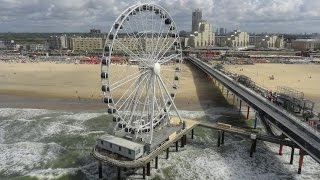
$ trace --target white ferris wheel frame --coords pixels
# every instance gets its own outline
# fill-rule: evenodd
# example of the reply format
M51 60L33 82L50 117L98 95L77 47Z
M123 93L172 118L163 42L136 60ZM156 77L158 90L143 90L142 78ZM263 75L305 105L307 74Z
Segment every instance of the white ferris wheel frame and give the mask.
M171 21L170 27L173 26L175 34L175 39L165 51L160 58L152 59L154 55L153 53L148 56L148 60L157 60L157 62L151 62L157 64L159 60L162 60L162 63L166 63L170 61L175 58L177 58L175 63L179 64L178 80L174 79L173 82L177 87L179 84L180 76L181 72L182 54L181 42L177 28L175 23L173 19L169 13L162 7L156 4L150 3L143 3L141 4L137 4L129 7L120 14L111 27L104 45L103 54L103 58L106 62L106 66L108 66L108 70L105 72L103 68L105 65L101 62L101 73L108 73L109 75L114 43L116 42L117 36L120 30L124 23L134 12L139 13L144 13L143 7L151 7L151 10L147 9L146 11L152 11L153 14L156 8L166 16L165 18L160 18L161 20L170 19ZM153 96L151 100L152 106L151 108L152 110L150 122L147 122L144 126L146 128L151 127L149 128L150 132L141 132L146 129L138 129L136 134L141 133L148 134L149 138L146 143L151 144L153 139L153 127L162 121L164 121L165 117L160 117L159 121L155 122L155 121L159 115L155 115L156 92L156 84L160 88L161 93L165 106L164 111L169 119L170 117L169 112L172 106L181 122L182 124L182 119L174 102L176 95L176 90L173 97L169 92L163 80L160 75L160 73L156 73L155 71L157 65L154 65L153 70L150 74L149 81L151 81L150 86L148 92L151 88ZM115 136L119 125L119 124L124 122L132 125L132 120L133 112L131 113L130 122L126 122L122 116L120 115L118 110L126 103L128 99L136 91L136 89L132 91L120 108L117 109L116 106L127 92L119 99L116 104L112 95L112 90L114 90L123 84L135 78L142 78L144 79L148 77L148 69L143 72L140 71L136 74L131 75L122 82L118 82L111 85L109 76L107 79L107 86L104 88L108 88L109 92L108 95L105 90L103 94L105 98L108 98L108 112L111 108L111 114L117 114L116 119L116 125L114 129ZM175 50L177 53L172 56L164 57L165 55L175 42L178 42L179 48ZM132 55L138 60L146 65L151 65L142 58L138 56L128 48L128 55ZM138 85L134 88L140 88L141 83L145 80L140 81L132 83L130 87L125 91L128 91L132 85ZM168 30L165 38L168 39L168 34L170 30ZM106 52L106 48L109 48L108 57ZM162 48L156 56L160 55ZM114 28L116 24L118 24L118 28ZM172 102L167 106L166 102ZM152 31L152 38L155 33ZM102 86L105 86L102 79ZM136 12L137 8L139 8L139 12ZM165 95L167 96L167 100L165 99ZM123 111L122 115L126 113ZM114 34L111 33L115 30ZM139 128L142 127L140 124ZM141 112L142 117L143 112ZM147 98L144 99L147 101ZM134 105L137 106L137 103ZM112 38L112 40L108 38ZM162 86L163 90L161 90ZM147 74L146 76L143 75Z

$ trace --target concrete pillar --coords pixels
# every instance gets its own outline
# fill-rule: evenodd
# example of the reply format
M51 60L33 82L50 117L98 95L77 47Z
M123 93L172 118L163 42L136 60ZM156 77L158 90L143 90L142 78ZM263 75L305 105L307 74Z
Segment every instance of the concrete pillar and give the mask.
M255 152L256 146L256 135L255 134L251 134L251 136L250 137L252 142L251 142L250 157L253 157L253 152Z
M282 156L283 144L280 144L279 151L279 155Z
M187 135L186 134L184 135L183 136L184 145L187 145Z
M240 114L241 112L242 104L242 100L240 98L239 109Z
M229 91L227 88L227 93L226 98L228 102Z
M224 136L225 132L223 130L222 132L221 143L223 146L224 142Z
M192 129L191 132L191 139L194 139L194 129Z
M184 136L182 136L180 142L181 140L181 147L184 147Z
M150 173L151 171L150 172L151 168L150 163L149 161L147 164L147 171L146 175L149 176L152 174Z
M158 156L156 156L155 159L155 169L158 169Z
M176 141L176 152L178 152L178 143L180 142Z
M119 166L117 169L117 179L120 180L121 178L121 168Z
M222 90L222 96L224 91L224 86L222 84L222 88L221 92Z
M217 146L220 147L220 144L221 140L220 142L221 136L221 132L222 131L218 130L218 137L217 142Z
M299 161L298 174L301 174L302 167L304 155L304 153L303 149L300 149L300 153L299 154L300 156Z
M291 151L290 164L293 164L294 152L294 147L292 147Z
M166 153L166 159L169 159L169 148L167 148Z
M145 167L144 165L143 170L143 179L145 179L146 174Z
M247 113L247 117L245 118L249 119L250 107L248 104Z
M252 128L256 129L257 128L257 124L258 112L255 113L254 127Z
M104 178L102 176L102 164L99 160L98 167L99 180L100 179Z
M233 104L231 105L235 105L235 94L233 94Z

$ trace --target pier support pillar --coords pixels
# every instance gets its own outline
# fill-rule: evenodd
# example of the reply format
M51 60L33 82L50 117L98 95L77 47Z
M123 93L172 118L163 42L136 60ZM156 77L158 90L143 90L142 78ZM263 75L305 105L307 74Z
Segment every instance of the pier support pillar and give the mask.
M257 128L257 124L258 112L255 113L254 127L252 128L256 129Z
M279 155L282 156L283 144L280 144L279 151Z
M251 134L251 136L250 137L252 142L251 142L250 157L253 157L253 152L257 151L256 150L256 141L257 143L256 135L255 134Z
M176 141L176 152L178 152L178 145L179 147L178 143L180 142Z
M184 135L183 136L184 145L187 145L187 135L186 134Z
M158 169L158 156L156 156L155 159L155 169Z
M194 129L192 129L191 132L191 139L194 139Z
M250 107L249 104L247 110L247 114L246 118L249 119L250 111Z
M224 86L222 84L222 88L221 91L223 95L224 90Z
M121 168L119 166L117 169L117 179L120 180L121 178Z
M102 164L99 160L98 167L99 180L100 179L102 179Z
M220 141L221 137L221 132L222 131L218 130L218 137L217 142L217 146L220 147L220 145L221 139Z
M181 139L181 147L184 147L184 136L182 136Z
M143 170L143 179L147 178L146 177L146 170L144 165Z
M151 175L150 170L151 169L150 162L148 162L147 165L147 171L146 175L149 176Z
M167 148L166 153L166 159L169 159L169 148Z
M241 112L242 104L242 100L240 98L239 109L240 114Z
M228 102L229 91L227 88L227 91L226 98Z
M302 167L304 155L304 153L303 149L300 149L299 155L300 155L299 161L298 174L301 174Z
M293 164L294 154L294 149L296 148L292 147L291 151L290 164Z
M222 134L221 141L222 146L224 143L224 136L225 132L223 130L222 132L221 136Z
M233 104L231 105L235 105L235 94L233 94Z

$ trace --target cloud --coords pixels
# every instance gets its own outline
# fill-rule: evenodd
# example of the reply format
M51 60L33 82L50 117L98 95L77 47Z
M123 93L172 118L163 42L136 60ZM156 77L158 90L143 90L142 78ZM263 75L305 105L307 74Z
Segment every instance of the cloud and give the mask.
M320 1L316 0L224 0L153 0L162 6L170 12L177 24L180 30L191 30L191 14L193 9L200 8L203 10L203 17L216 27L226 27L231 30L238 26L244 30L254 32L252 31L293 32L320 32ZM0 32L9 32L7 31L20 32L26 31L33 32L85 32L94 27L99 28L106 32L120 13L127 7L134 3L151 2L147 0L62 0L0 0Z

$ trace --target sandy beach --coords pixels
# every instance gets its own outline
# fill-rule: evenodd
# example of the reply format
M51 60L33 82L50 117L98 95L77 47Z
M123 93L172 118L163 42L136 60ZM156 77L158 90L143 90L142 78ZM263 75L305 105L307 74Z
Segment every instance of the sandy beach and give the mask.
M48 62L34 63L6 63L0 62L0 95L5 95L8 102L8 96L13 96L33 98L43 98L58 99L64 101L87 101L101 103L102 93L101 93L100 70L100 65L93 65L57 64ZM176 102L179 107L186 110L195 109L202 109L203 104L213 104L217 102L217 99L221 99L220 94L216 91L214 86L209 82L204 74L186 64L182 64L182 73L180 83L180 87L176 98ZM124 68L124 66L114 65L113 67L115 70Z
M225 69L234 73L246 75L259 84L267 88L272 90L276 90L278 86L287 86L295 89L304 93L305 98L313 101L317 104L315 110L320 113L320 65L310 64L256 64L254 65L224 65ZM274 75L274 80L270 80L270 76Z

